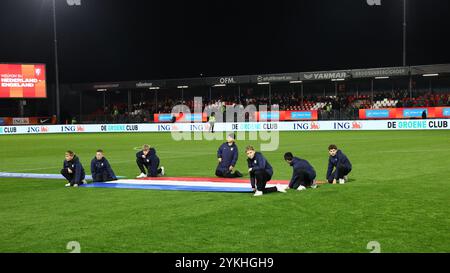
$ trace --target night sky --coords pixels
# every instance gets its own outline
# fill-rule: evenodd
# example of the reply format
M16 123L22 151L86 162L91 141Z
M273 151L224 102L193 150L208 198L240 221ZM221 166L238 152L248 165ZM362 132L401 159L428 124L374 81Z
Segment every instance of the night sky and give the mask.
M382 0L382 7L369 7L364 0L235 1L201 0L190 1L112 0L82 0L82 7L69 7L64 0L57 0L57 24L59 47L60 80L64 83L139 80L208 76L219 76L377 67L386 66L400 66L402 62L402 27L403 13L401 0ZM0 62L46 63L50 81L54 80L53 31L51 0L0 0ZM450 0L408 0L408 65L450 63Z

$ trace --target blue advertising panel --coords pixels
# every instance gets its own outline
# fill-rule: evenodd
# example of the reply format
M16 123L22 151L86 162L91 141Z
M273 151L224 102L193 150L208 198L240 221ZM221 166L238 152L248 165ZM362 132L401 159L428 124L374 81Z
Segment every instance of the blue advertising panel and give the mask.
M173 117L172 114L160 114L159 117L159 122L171 122Z
M291 112L291 119L294 120L311 119L312 119L312 112L297 112L293 111L295 112Z
M260 119L263 120L279 120L280 118L280 112L260 112Z
M366 110L366 118L389 118L390 114L389 110L385 109L375 109L373 110Z
M411 109L404 109L403 112L403 116L407 118L411 117L412 118L418 118L422 117L423 112L426 111L426 112L428 116L428 110L425 108L413 108Z
M450 108L444 108L443 111L443 116L446 117L450 116Z

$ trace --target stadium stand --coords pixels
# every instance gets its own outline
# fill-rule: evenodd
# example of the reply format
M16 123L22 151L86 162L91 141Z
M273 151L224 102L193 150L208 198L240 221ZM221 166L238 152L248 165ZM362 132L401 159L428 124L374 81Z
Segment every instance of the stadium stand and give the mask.
M398 91L380 92L374 93L373 97L366 92L362 92L358 95L336 96L306 96L302 99L296 94L276 94L271 98L272 105L268 106L268 110L275 109L293 111L300 111L319 110L319 119L358 119L358 109L379 109L386 108L421 107L450 106L450 93L446 92L439 92L439 93L427 91L418 92L411 98L406 90L400 90ZM182 104L186 105L192 113L196 109L201 109L207 112L225 112L227 106L232 106L241 105L245 107L249 105L269 105L270 101L266 96L261 95L257 96L243 96L239 97L229 96L219 96L212 99L196 105L193 99L185 100L177 100L169 98L162 100L158 100L157 106L154 101L142 101L132 105L131 111L127 111L128 108L126 103L117 103L105 107L105 109L99 109L83 118L87 123L103 122L118 123L147 122L152 121L153 113L171 113L173 106Z

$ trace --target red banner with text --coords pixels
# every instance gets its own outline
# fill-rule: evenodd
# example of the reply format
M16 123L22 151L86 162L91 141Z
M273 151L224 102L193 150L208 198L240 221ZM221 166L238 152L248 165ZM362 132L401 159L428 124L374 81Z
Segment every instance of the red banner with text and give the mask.
M0 98L47 98L46 85L46 70L44 64L0 64Z

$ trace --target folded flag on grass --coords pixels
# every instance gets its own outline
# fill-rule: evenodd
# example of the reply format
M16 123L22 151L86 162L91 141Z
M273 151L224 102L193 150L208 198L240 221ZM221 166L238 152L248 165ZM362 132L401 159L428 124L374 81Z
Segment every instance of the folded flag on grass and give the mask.
M84 185L82 187L107 188L137 189L158 190L189 191L210 192L252 192L252 190L248 179L237 179L215 178L169 177L159 177L155 178L130 179L114 181L103 183L95 183ZM273 180L268 183L269 186L274 186L278 184L283 185L287 185L290 181L280 180Z

